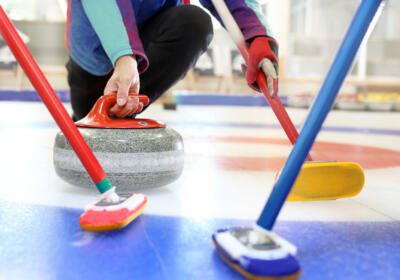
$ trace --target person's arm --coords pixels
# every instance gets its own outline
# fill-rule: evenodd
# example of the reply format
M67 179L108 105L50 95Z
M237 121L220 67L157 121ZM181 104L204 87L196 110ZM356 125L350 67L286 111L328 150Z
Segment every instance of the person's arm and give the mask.
M241 30L248 45L249 51L249 57L247 63L246 79L249 85L254 89L258 90L258 86L256 84L256 79L261 68L267 76L269 90L271 95L277 93L277 83L272 82L278 78L278 44L272 36L266 20L261 11L261 6L257 0L224 0L230 12ZM212 0L200 0L200 3L206 8L223 24L211 1Z
M138 64L138 69L140 73L144 72L148 66L148 60L143 49L142 43L139 36L136 24L135 14L130 0L82 0L82 4L85 12L90 22L99 38L104 49L111 62L115 66L116 62L120 57L128 55L134 55Z
M239 26L246 40L247 41L251 41L253 38L261 36L271 36L271 32L268 26L267 22L262 14L261 7L257 0L224 0L227 6L232 15ZM200 0L200 3L213 14L213 16L219 20L222 23L218 14L212 4L211 0Z
M114 71L104 90L104 94L108 94L112 92L117 92L117 103L110 110L111 113L119 117L124 117L139 112L143 109L143 104L140 104L138 96L140 85L139 74L143 72L147 69L149 63L144 51L138 32L136 24L135 14L130 0L82 0L83 7L86 14L95 31L99 38L103 48L114 66ZM129 95L130 92L135 95Z

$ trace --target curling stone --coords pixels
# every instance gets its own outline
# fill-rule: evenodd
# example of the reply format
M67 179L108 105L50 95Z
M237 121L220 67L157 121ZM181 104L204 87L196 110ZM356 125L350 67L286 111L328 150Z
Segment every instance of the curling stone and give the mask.
M182 173L184 162L184 152L182 136L164 124L150 119L115 119L110 117L108 111L116 102L116 95L103 95L97 102L89 114L76 124L80 132L91 148L107 174L112 183L116 186L119 194L130 193L139 189L158 187L166 185L176 180ZM85 187L93 185L90 178L61 131L56 136L54 147L53 161L57 175L70 184L81 187ZM147 105L148 97L140 95L140 101Z

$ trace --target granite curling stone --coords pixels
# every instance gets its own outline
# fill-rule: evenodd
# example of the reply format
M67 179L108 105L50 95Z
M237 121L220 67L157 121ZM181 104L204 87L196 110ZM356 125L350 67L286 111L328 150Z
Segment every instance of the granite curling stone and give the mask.
M76 123L82 135L95 154L119 194L129 193L141 189L159 187L166 185L176 180L181 175L184 164L184 150L182 137L174 130L156 121L148 119L114 119L108 116L108 110L115 102L116 98L112 95L105 95L99 99L89 114L82 120ZM70 184L81 187L88 187L93 185L92 181L66 139L63 133L59 132L56 136L53 153L53 160L56 174ZM139 96L143 99L148 103L147 97Z

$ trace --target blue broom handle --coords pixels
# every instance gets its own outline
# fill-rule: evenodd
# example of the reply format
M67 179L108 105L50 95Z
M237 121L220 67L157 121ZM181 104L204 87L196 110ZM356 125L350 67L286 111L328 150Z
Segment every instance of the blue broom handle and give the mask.
M349 70L356 55L360 45L382 1L383 0L363 0L360 5L347 32L340 48L331 67L316 99L309 113L305 123L297 141L291 152L281 173L257 222L257 225L267 230L271 230L286 199L314 142L317 135L321 128L324 121L332 106L338 92Z

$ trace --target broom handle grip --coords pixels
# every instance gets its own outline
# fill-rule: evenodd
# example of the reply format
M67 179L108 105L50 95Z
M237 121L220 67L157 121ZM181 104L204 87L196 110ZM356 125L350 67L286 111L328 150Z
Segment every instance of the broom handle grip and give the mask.
M69 115L41 70L32 55L3 9L0 4L0 31L5 41L11 50L44 103L52 116L74 150L94 182L97 186L100 192L104 192L111 188L111 184L108 180L106 174L91 150L78 130Z
M285 132L291 143L294 145L298 137L298 132L278 96L276 95L271 96L268 89L267 82L266 78L264 73L260 72L258 76L256 81L262 92L277 118ZM247 64L249 57L248 49L246 45L244 36L223 0L211 0L227 31L241 53ZM308 160L312 160L309 154L308 156Z

